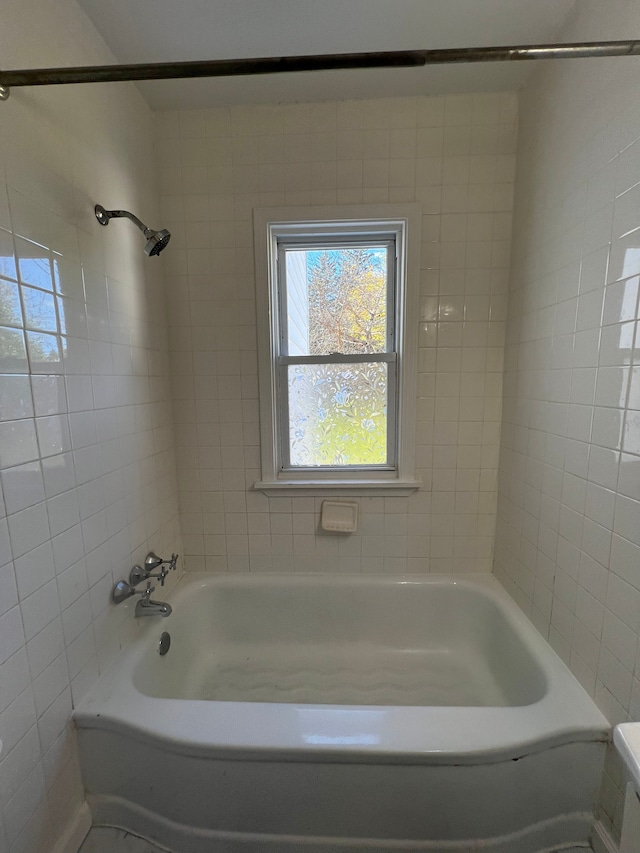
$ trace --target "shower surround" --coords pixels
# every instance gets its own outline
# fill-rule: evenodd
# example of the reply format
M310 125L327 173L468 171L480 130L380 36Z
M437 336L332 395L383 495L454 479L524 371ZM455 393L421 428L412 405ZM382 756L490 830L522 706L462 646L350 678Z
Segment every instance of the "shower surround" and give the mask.
M133 85L17 91L0 108L0 738L0 850L4 853L60 853L64 841L80 842L89 822L70 711L137 630L132 616L109 605L112 585L152 548L166 554L180 550L166 336L162 272L155 258L147 259L135 228L102 229L94 217L94 203L130 206L154 223L158 214L151 113ZM83 64L91 59L111 64L115 59L73 0L3 3L0 48L6 66Z
M509 304L495 573L593 697L612 723L640 719L640 356L638 289L640 270L640 110L638 61L600 61L544 65L521 97L513 268ZM562 40L570 41L595 35L603 39L640 31L640 8L627 0L583 0ZM601 802L603 821L619 832L623 778L616 755L610 754Z
M504 335L516 137L516 96L504 94L279 105L159 113L157 119L162 218L174 236L165 260L182 528L188 570L247 571L439 572L491 570L495 521ZM267 497L251 488L260 477L260 463L252 210L256 207L417 202L422 205L422 227L417 406L417 469L425 488L409 498L360 498L361 523L359 533L341 538L318 531L319 499Z

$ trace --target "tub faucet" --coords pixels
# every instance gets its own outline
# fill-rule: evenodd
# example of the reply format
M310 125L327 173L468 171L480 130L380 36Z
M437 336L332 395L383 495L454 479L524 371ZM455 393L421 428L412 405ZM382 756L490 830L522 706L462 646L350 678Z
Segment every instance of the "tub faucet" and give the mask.
M114 588L112 595L112 599L114 603L118 604L135 595L140 595L140 598L136 604L135 613L136 617L160 615L165 617L170 615L172 611L171 607L168 603L151 600L151 595L155 588L151 586L151 582L149 579L145 590L135 590L133 586L125 581L119 581Z
M173 610L168 603L151 600L151 594L155 589L149 580L146 588L141 594L141 598L136 602L135 615L137 617L158 615L163 616L169 616Z

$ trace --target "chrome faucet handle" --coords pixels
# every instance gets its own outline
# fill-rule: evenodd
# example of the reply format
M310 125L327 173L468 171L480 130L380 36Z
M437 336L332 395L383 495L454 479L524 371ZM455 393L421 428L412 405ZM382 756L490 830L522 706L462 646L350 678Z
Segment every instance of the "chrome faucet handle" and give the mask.
M144 564L144 568L148 577L150 572L162 565L168 565L170 570L175 570L177 567L177 562L179 555L173 552L169 560L162 559L151 550L145 559Z
M148 599L155 588L151 586L151 581L148 581L146 590L137 590L130 584L125 581L121 580L115 586L112 593L112 601L116 604L121 603L136 594Z
M125 581L121 580L115 586L112 592L112 601L116 604L121 603L136 594L136 590L130 584Z
M131 586L135 586L142 581L147 579L148 575L146 571L139 565L135 565L131 570L129 577L129 582Z
M152 578L159 579L161 586L164 586L165 579L169 571L163 567L160 572L156 574L152 573L139 565L135 565L130 572L129 580L130 586L135 586L141 582Z
M147 572L150 572L159 567L164 561L159 557L151 550L145 559L144 563L144 567Z
M155 586L152 586L151 580L148 579L146 589L140 593L141 595L141 602L149 602L151 594L155 591Z

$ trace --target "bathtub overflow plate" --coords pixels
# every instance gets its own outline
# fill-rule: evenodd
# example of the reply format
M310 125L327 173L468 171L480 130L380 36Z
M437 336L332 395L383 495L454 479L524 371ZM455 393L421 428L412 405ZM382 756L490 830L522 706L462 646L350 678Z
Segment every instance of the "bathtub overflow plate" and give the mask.
M158 650L160 655L162 656L166 655L169 650L171 642L171 638L169 632L163 632L160 638L158 646Z

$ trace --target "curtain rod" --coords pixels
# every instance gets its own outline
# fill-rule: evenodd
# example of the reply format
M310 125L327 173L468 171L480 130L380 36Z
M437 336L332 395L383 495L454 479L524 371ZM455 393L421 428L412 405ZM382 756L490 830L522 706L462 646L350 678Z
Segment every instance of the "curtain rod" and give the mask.
M344 69L417 67L439 64L605 57L640 55L640 40L595 42L399 51L332 54L179 62L10 70L0 70L0 99L7 100L11 87L56 85L61 84L213 77L224 77Z

